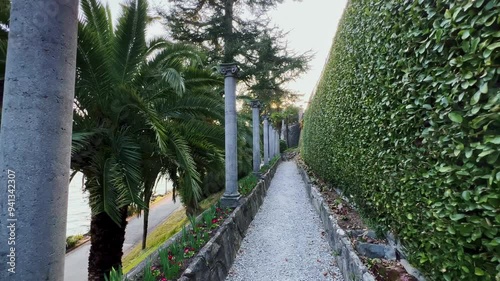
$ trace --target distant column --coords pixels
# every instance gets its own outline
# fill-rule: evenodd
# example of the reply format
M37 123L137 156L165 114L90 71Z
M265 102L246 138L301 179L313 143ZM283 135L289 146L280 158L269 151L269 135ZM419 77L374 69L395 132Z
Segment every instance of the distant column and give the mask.
M12 1L7 52L0 141L0 280L41 280L64 281L64 274L66 229L69 179L70 175L71 142L76 69L78 6L78 0L31 0L29 1Z
M271 125L269 128L269 150L271 151L269 157L270 159L274 158L275 153L274 149L277 147L274 144L274 140L276 137L276 135L274 133L274 127Z
M276 130L276 155L280 155L280 134L278 130Z
M264 163L266 166L269 162L270 155L269 134L269 123L267 115L264 115L264 123L263 127L264 131L263 135L264 141L263 139L264 149Z
M236 63L226 63L220 65L220 71L225 77L225 88L224 92L225 96L225 192L221 199L221 205L224 207L235 207L239 205L239 201L241 197L238 191L237 177L238 175L237 148L237 124L236 101L236 87L237 81L236 77L239 70Z
M259 170L260 170L261 159L260 156L260 113L259 115L260 102L257 100L255 100L251 102L253 118L253 171L255 175L259 176L260 174Z
M280 139L286 140L286 128L285 121L283 118L282 123L280 134Z

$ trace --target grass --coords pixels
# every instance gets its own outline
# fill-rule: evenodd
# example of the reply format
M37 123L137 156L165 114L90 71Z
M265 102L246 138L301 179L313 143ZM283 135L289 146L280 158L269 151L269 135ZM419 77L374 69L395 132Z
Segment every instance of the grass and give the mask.
M72 235L67 237L66 240L66 248L67 250L71 249L76 246L78 242L84 238L84 236L80 234L76 235Z
M258 178L253 174L249 174L249 175L243 178L238 181L239 189L240 194L244 196L245 196L249 195L252 190L254 189L258 182Z
M122 258L123 273L127 273L144 260L148 258L149 255L155 251L166 241L182 229L189 221L184 208L181 208L173 213L168 217L169 218L148 234L147 243L147 248L142 251L142 242L138 243L135 247ZM219 192L200 202L201 209L205 210L218 201L224 192Z

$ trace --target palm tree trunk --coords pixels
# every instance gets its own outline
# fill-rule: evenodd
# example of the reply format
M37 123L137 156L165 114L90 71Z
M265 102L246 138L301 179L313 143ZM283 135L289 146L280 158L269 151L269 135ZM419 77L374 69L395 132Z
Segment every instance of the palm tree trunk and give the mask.
M149 212L150 202L154 186L155 185L148 181L147 180L145 184L144 199L144 203L146 204L146 208L144 209L143 216L143 234L142 247L143 251L146 248L147 244L148 227L149 217Z
M143 233L142 248L143 250L146 249L147 245L148 225L149 211L149 200L146 204L147 208L144 210L143 217Z
M12 1L11 17L5 75L0 141L0 251L2 258L0 274L0 280L43 280L60 281L64 280L64 267L68 190L70 167L72 124L72 107L75 88L78 6L78 0L31 0L29 1ZM8 242L10 237L18 238L14 242Z
M105 212L92 216L90 233L91 237L91 245L89 258L88 279L90 281L104 281L104 275L109 273L112 268L116 268L121 267L122 249L125 238L125 233L127 213L127 206L120 208L121 218L121 226L117 225Z

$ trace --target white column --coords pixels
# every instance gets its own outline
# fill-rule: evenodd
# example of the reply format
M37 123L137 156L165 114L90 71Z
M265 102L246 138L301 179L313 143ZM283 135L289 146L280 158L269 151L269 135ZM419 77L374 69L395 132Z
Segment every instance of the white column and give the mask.
M238 191L238 181L237 142L237 123L236 100L236 87L237 81L236 77L239 70L235 63L220 64L220 71L225 77L225 159L225 192L221 199L221 205L224 207L236 207L239 203L240 195Z
M264 130L263 136L264 152L264 163L266 166L269 162L270 154L270 144L269 139L270 141L269 127L269 123L267 115L265 115L264 118L263 128Z
M255 100L251 102L253 118L253 171L255 175L259 176L260 166L261 162L260 151L260 113L259 115L260 102L257 100Z
M5 78L3 107L0 137L0 280L43 280L64 281L65 246L73 112L73 103L75 86L78 12L78 0L31 0L29 1L12 1Z

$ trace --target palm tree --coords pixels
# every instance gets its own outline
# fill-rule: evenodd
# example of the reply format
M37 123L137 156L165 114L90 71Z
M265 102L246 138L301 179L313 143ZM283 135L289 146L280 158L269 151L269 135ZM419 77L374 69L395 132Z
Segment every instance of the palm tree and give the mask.
M150 100L161 113L163 118L168 124L169 135L176 137L176 142L189 147L197 171L200 175L200 180L204 177L206 170L215 169L221 169L223 162L224 130L220 124L224 114L223 101L221 97L217 95L214 89L222 84L222 79L212 77L212 72L201 70L196 67L188 67L183 70L184 78L185 92L182 96L172 92L168 98L155 96ZM179 192L188 214L193 214L197 212L201 194L199 189L194 189L192 185L179 176L187 169L182 162L177 162L177 157L172 149L176 144L167 144L166 150L162 152L151 140L144 151L142 167L143 189L143 197L145 204L143 220L143 239L142 248L146 248L149 211L149 204L153 191L154 185L160 175L167 175L173 183L174 189L173 197L175 201L175 193ZM169 54L176 54L172 47L190 50L190 47L182 45L172 45L162 51ZM172 66L183 61L178 61L183 56L176 56L173 61L168 59L168 64ZM159 55L159 59L165 62L165 58ZM196 54L195 50L191 50L191 54Z
M146 41L145 32L149 19L147 15L147 4L145 0L135 0L123 6L122 14L115 29L108 7L103 7L97 0L82 0L83 17L79 26L79 41L77 61L77 83L75 103L72 169L83 173L86 177L85 190L89 192L89 200L92 212L91 223L91 247L89 259L89 280L102 280L112 267L120 267L128 206L133 205L143 209L148 207L142 200L162 170L171 172L187 195L183 200L198 201L200 192L200 175L196 168L196 162L192 157L189 143L178 127L171 125L175 123L174 115L181 121L185 114L191 112L191 116L198 114L192 109L198 105L190 102L189 97L181 98L191 85L202 84L214 79L206 76L187 82L188 73L202 72L196 68L200 61L192 48L170 43L163 39ZM205 104L205 112L210 111Z

